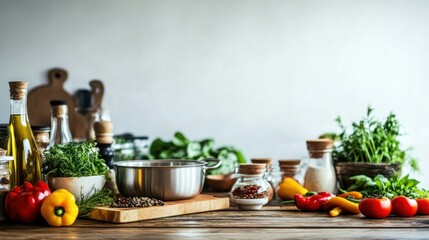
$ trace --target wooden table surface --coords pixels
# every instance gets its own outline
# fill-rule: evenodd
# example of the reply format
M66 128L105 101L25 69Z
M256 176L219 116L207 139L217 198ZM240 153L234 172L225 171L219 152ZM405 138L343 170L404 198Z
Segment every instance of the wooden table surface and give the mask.
M331 217L325 212L316 213L300 212L294 207L279 208L278 201L274 201L268 206L259 211L240 211L237 207L233 206L225 210L186 215L122 224L115 224L80 218L70 227L51 227L42 222L34 224L22 224L0 223L0 239L105 239L235 239L307 239L311 238L324 239L352 239L356 238L379 239L429 239L429 216L418 216L410 218L390 217L386 219L378 220L367 219L360 215L341 215L337 217Z

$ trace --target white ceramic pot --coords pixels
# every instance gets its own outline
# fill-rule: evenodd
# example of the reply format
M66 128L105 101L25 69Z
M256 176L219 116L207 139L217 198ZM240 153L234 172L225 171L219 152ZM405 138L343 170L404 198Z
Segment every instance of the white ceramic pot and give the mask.
M106 180L104 175L98 175L100 176L77 177L58 177L48 178L48 183L50 188L52 192L58 189L65 189L72 193L75 196L76 200L82 200L82 195L84 199L86 199L93 195L97 191L101 190L105 184Z

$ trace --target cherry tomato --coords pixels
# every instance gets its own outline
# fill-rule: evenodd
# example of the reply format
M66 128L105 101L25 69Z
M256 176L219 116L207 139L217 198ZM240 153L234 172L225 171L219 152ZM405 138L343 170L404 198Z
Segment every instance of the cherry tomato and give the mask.
M417 214L422 215L429 215L429 198L421 198L423 199L418 199L416 200L418 204Z
M393 213L398 216L403 217L410 217L414 216L417 212L418 206L417 202L415 199L411 199L404 196L398 196L393 198L391 202L392 206L392 213Z
M391 213L392 207L391 201L387 198L385 197L381 197L383 198L365 198L360 201L359 205L359 209L364 216L369 218L373 218L380 219L385 218Z

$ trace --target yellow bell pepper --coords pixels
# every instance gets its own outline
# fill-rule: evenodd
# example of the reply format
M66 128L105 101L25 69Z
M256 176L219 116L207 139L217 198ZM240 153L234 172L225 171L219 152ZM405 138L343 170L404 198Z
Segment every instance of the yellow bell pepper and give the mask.
M279 188L277 192L278 196L283 200L293 200L295 195L296 194L305 195L308 191L308 190L299 184L295 179L291 178L285 178L281 184L280 182Z
M42 205L41 210L42 215L49 225L54 226L68 226L72 225L75 221L78 215L79 209L75 202L75 197L68 191L64 189L60 189L55 191L45 199Z

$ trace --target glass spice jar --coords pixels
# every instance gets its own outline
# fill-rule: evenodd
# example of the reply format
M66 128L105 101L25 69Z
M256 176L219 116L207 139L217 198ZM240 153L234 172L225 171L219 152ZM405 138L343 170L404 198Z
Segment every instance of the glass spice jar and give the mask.
M41 159L43 160L44 159L44 155L43 154L47 147L48 147L50 140L50 127L44 126L31 126L36 143L37 146L41 155Z
M303 184L304 180L304 176L303 174L305 169L304 166L303 161L300 159L283 159L278 161L279 162L280 172L280 183L281 181L282 183L285 178L292 178L294 179L301 184Z
M269 193L271 187L265 178L265 174L267 173L266 166L265 164L240 164L238 167L238 177L237 181L233 186L231 192L231 198L234 203L238 205L239 209L246 210L258 210L262 208L262 206L268 203Z
M13 156L4 156L0 155L0 221L5 221L6 219L5 204L5 200L8 193L10 189L10 177L9 162L13 160Z
M268 200L269 201L271 201L275 196L275 187L278 183L277 179L274 175L273 171L272 160L271 158L252 158L251 161L253 163L262 164L266 164L266 169L267 173L265 176L265 178L270 185Z
M4 148L3 149L7 148L8 136L9 136L8 129L8 124L0 124L0 148Z
M315 140L307 140L307 148L309 153L309 157L308 166L305 174L304 181L304 187L310 191L319 192L326 192L335 193L337 184L335 171L333 166L332 159L333 141L329 139L319 139Z

